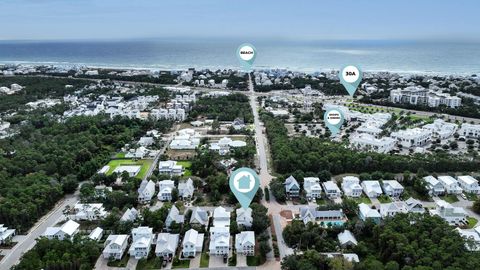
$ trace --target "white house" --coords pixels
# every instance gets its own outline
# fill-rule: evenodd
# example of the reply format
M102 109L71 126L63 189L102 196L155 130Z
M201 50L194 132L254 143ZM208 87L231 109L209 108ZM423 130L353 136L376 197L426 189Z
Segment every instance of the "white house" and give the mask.
M85 204L81 203L76 203L72 210L71 211L72 215L71 213L69 216L72 220L87 220L91 221L98 220L105 218L107 215L107 213L104 208L102 203L89 203Z
M466 224L467 213L466 212L462 207L455 207L453 206L449 203L443 200L438 200L434 203L436 203L436 208L429 211L433 215L438 215L450 224L453 225L459 225Z
M153 229L149 227L142 226L132 229L132 243L129 250L130 257L135 257L135 259L147 258L151 248L154 238Z
M238 254L240 254L248 256L254 256L255 250L255 233L252 231L243 231L235 235L235 247Z
M138 216L138 211L133 207L131 208L126 210L120 219L120 221L125 222L131 222L135 221Z
M88 238L95 241L99 241L103 236L104 230L102 228L98 227L97 227L89 234Z
M431 139L433 133L429 130L420 128L414 128L412 129L402 130L395 132L391 132L391 137L397 139L398 143L404 147L419 147L423 146L428 143Z
M402 201L396 201L394 202L388 203L384 203L380 204L380 213L383 218L396 215L396 214L401 213L407 213L408 211L406 203Z
M189 229L185 234L182 245L182 253L184 257L195 257L197 253L197 252L201 252L203 247L204 234L200 234L196 230L192 229Z
M185 181L179 182L178 187L178 189L179 197L184 200L189 200L194 197L193 196L195 188L193 184L193 181L190 177L189 179Z
M357 206L359 206L359 218L364 221L368 220L366 219L371 219L376 223L378 224L380 222L381 216L379 212L375 209L373 209L369 206L367 204L361 203Z
M166 174L172 176L181 176L183 173L183 166L177 164L177 161L167 160L169 161L160 161L159 164L159 174Z
M8 227L5 227L4 224L0 224L0 244L4 244L7 242L11 241L14 235L15 237L16 230L14 229L8 229Z
M310 199L316 198L320 198L321 196L322 189L320 185L320 181L319 178L315 177L305 177L304 180L304 191L305 189L307 199L312 200Z
M480 194L480 188L477 180L471 176L467 175L463 175L465 176L458 176L457 178L458 182L463 190L468 193Z
M404 188L398 181L394 180L383 180L383 190L386 195L393 197L398 197L403 193L404 189Z
M480 251L480 235L477 231L469 229L464 229L456 228L457 232L467 241L467 240L470 242L466 242L465 245L468 251Z
M250 208L245 209L241 207L236 210L236 221L238 225L241 225L245 227L246 228L250 228L252 225L253 220L252 213L252 209Z
M445 189L447 194L458 194L462 193L462 189L460 188L459 184L453 177L449 176L439 176L438 179L439 182L443 185Z
M127 248L128 244L129 235L109 235L104 245L103 255L104 259L110 259L121 260Z
M155 184L152 180L146 181L148 180L143 180L138 190L138 201L141 203L149 203L154 195L155 191Z
M341 191L337 185L335 181L330 180L323 183L322 184L323 187L326 195L329 199L333 199L337 198L341 196Z
M141 137L138 142L139 145L142 146L149 146L155 143L155 142L153 137Z
M229 253L230 239L230 235L229 228L227 227L211 227L210 230L210 234L209 249L210 255L222 255L227 254Z
M425 209L423 205L420 201L410 197L410 198L405 201L405 202L408 212L413 213L424 213L425 211Z
M69 239L73 239L73 238L79 231L80 224L79 224L72 220L68 220L67 222L58 227L47 227L46 231L44 232L43 236L49 239L56 239L60 240Z
M190 221L190 224L197 224L205 226L208 226L209 220L209 215L207 211L198 207L197 207L193 209Z
M371 181L363 181L361 184L362 187L365 194L370 198L376 198L381 195L383 194L382 189L380 185L379 181L373 180L369 180Z
M177 223L178 224L182 224L184 221L184 215L181 215L179 210L178 209L174 204L170 209L165 222L165 226L168 230L170 228L173 222Z
M343 178L342 184L341 186L345 196L357 198L361 196L363 191L363 187L359 184L360 182L359 178L354 176L346 176L344 177Z
M299 216L302 221L306 224L310 222L314 222L318 224L322 224L324 226L332 225L333 226L343 225L343 223L347 220L342 210L343 209L337 210L317 210L316 207L310 206L302 206L299 210Z
M458 133L462 136L464 137L473 138L479 138L480 136L480 125L476 124L473 124L463 123Z
M230 227L230 217L231 213L229 212L224 208L220 206L216 208L215 207L213 214L213 226L216 227Z
M337 235L340 246L344 248L347 247L352 247L357 245L358 243L354 235L348 230L344 230L344 231L340 233Z
M175 187L175 184L173 180L163 180L158 182L159 187L159 191L157 196L159 201L171 201L172 199L172 192Z
M432 176L427 176L422 179L426 182L426 187L429 191L429 195L432 196L436 196L441 195L445 193L445 189L442 183L436 178Z
M443 140L444 139L446 139L450 137L457 131L458 125L451 123L446 122L442 119L435 119L433 123L424 125L423 128L429 130L439 138Z
M286 193L288 197L299 197L300 190L300 186L296 179L292 176L290 176L285 180L284 184Z
M156 256L158 257L162 257L167 261L174 257L179 241L179 234L159 233L157 237L155 252Z

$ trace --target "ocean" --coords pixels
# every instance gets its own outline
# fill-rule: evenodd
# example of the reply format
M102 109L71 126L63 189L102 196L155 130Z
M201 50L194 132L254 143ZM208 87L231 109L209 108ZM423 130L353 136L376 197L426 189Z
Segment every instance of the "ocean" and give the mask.
M241 69L235 54L238 46L243 43L252 43L256 48L258 53L254 65L255 69L280 68L306 72L326 71L352 64L360 67L365 71L386 71L402 73L425 73L463 75L480 74L480 42L451 42L379 40L360 41L362 40L319 41L259 40L211 39L176 39L167 39L102 41L0 41L0 63L52 64L64 66L81 65L96 67L129 68L143 68L157 70L180 70L192 67L199 68L221 69L226 68Z

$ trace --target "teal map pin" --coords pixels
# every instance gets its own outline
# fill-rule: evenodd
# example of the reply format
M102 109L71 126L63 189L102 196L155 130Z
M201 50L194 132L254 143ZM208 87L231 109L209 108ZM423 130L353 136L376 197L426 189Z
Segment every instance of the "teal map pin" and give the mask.
M256 57L257 52L254 46L250 44L246 43L245 43L241 45L240 45L237 50L237 57L242 65L245 69L250 70L252 67Z
M324 120L326 125L329 129L332 134L332 135L336 135L339 132L342 125L344 121L344 117L342 112L340 110L336 109L330 109L325 112L324 116Z
M259 188L260 184L259 176L252 169L243 167L236 170L232 172L230 176L229 183L230 188L241 205L243 209L247 209L252 201L256 193Z
M349 94L353 97L362 79L363 73L358 67L351 65L345 67L341 70L339 74L339 78L341 83L346 89Z

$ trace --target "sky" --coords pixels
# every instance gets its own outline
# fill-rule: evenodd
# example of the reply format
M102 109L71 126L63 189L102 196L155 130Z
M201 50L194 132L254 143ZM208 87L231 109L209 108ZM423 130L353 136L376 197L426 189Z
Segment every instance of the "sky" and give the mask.
M215 37L254 37L315 40L346 39L409 39L474 40L480 39L480 17L477 13L480 9L480 1L476 0L338 0L245 0L239 1L227 0L55 0L0 0L0 40L94 40L181 37L187 38L194 37L210 38Z

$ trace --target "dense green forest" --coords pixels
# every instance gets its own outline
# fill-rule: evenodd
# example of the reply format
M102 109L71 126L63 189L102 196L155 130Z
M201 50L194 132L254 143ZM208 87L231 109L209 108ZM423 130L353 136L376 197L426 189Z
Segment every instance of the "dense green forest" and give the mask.
M108 161L112 153L133 139L141 136L149 129L156 128L163 132L172 125L168 122L153 122L118 118L111 120L101 116L93 117L74 117L63 122L59 122L51 118L40 116L33 116L30 120L21 125L19 134L8 139L0 140L0 224L5 224L22 232L30 228L35 221L49 210L63 195L74 191L78 182L86 180Z
M480 269L480 252L471 252L467 250L465 241L454 229L438 216L407 214L398 214L385 220L382 224L376 225L372 222L364 222L360 220L347 226L356 236L359 243L356 247L346 249L345 252L355 252L360 258L361 262L357 264L342 263L338 264L327 259L319 253L325 251L324 245L335 246L335 238L329 235L338 233L338 229L322 229L314 225L303 225L303 223L288 225L284 231L285 240L288 245L295 244L306 253L302 255L292 255L285 258L282 262L282 270L308 270L312 269L331 270L341 269L370 270L438 270L444 269L453 270L471 270ZM321 229L325 232L317 232Z
M20 106L30 102L49 97L50 98L63 98L64 95L72 93L77 89L79 89L86 85L90 84L93 81L67 78L52 78L46 77L22 76L6 77L2 76L0 79L0 86L10 87L14 83L18 84L24 87L19 93L12 95L2 95L0 98L0 112L7 111L13 109L18 109ZM66 88L65 85L73 85L74 87L70 88Z
M281 174L291 174L298 170L305 173L310 172L316 174L323 170L329 171L333 174L350 173L358 173L380 171L395 173L400 173L406 171L416 172L420 169L428 171L442 172L457 171L473 171L478 169L479 161L474 161L462 160L458 157L451 156L446 153L439 153L428 155L415 154L407 156L383 154L371 152L360 152L349 149L345 144L333 143L326 139L304 137L288 138L287 131L282 120L274 117L268 114L262 114L262 119L265 124L270 145L275 171Z
M99 245L95 242L88 239L82 239L79 237L75 237L73 241L67 240L62 241L58 240L39 239L33 249L26 253L19 264L13 267L13 270L36 270L40 269L51 270L87 270L92 269L97 259L101 252Z
M205 116L210 119L216 119L219 121L232 121L236 118L239 118L245 121L245 123L253 123L253 115L249 104L249 100L247 96L243 94L233 93L227 96L215 97L203 97L198 99L196 103L193 107L191 111L189 116L194 119L199 116Z

